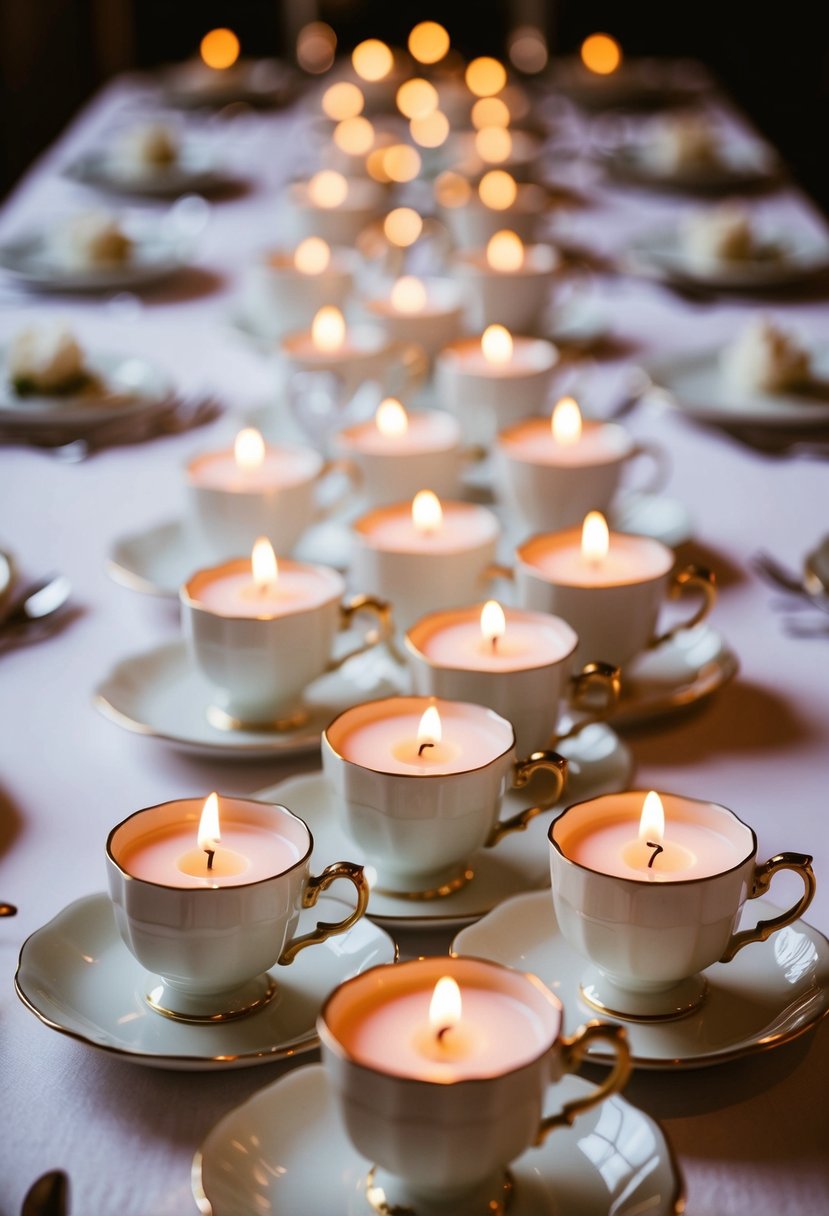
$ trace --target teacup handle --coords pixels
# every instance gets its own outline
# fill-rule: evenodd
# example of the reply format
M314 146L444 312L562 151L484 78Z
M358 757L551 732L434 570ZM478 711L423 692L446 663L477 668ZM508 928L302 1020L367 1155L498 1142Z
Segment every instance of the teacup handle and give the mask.
M621 675L619 667L606 663L593 661L585 664L579 672L571 676L568 700L571 708L585 712L586 716L565 732L554 734L552 742L556 742L573 737L589 725L605 719L617 705L621 689ZM590 701L597 689L602 695L601 704L597 707Z
M393 624L390 603L369 595L358 595L340 606L341 620L341 631L349 626L354 617L364 613L375 616L378 622L378 628L368 632L362 642L342 656L330 661L326 668L327 673L336 670L349 660L365 652L390 638L393 631Z
M714 573L707 568L692 563L674 574L670 587L669 594L672 599L678 598L687 589L703 591L703 601L697 611L686 621L679 622L669 630L650 641L649 648L657 647L672 639L679 632L692 628L698 624L709 614L716 600L716 581Z
M650 458L653 462L653 467L650 478L645 481L641 486L625 487L632 491L645 494L653 494L663 489L668 480L670 473L670 459L665 449L654 443L643 441L637 443L631 450L627 458L629 462L643 456Z
M355 908L340 922L318 922L314 930L293 940L286 946L278 960L279 965L287 965L293 962L297 954L306 947L323 942L330 937L347 931L365 912L368 904L370 889L362 866L349 862L340 861L327 866L319 876L310 876L303 893L302 904L304 908L314 907L320 894L339 878L345 878L352 882L357 892L357 902Z
M404 397L417 391L429 373L429 359L422 347L415 343L399 341L392 344L392 351L398 355L402 375L398 384L393 379L390 384L390 390L393 395Z
M787 911L771 919L759 921L754 928L735 933L719 962L730 962L741 948L753 942L764 941L775 932L796 920L805 912L812 900L815 890L816 882L812 866L812 856L787 852L775 856L755 868L749 899L754 899L767 892L775 873L786 869L793 870L801 876L804 884L804 892L800 900Z
M523 788L537 771L545 771L555 775L555 790L549 797L537 805L526 808L505 820L498 820L485 843L485 847L493 847L505 836L511 833L524 830L534 817L555 805L562 793L566 779L568 761L554 751L542 750L534 752L526 759L515 762L513 776L513 788Z
M542 1118L535 1141L536 1146L542 1144L549 1133L557 1128L571 1126L579 1115L596 1106L615 1093L620 1092L628 1080L631 1070L630 1050L625 1028L618 1025L592 1020L575 1031L573 1035L561 1040L562 1063L566 1072L571 1073L576 1071L584 1060L591 1042L604 1041L612 1046L615 1057L615 1063L608 1077L598 1086L582 1098L566 1103L558 1113Z
M361 488L363 478L360 470L356 464L348 458L342 457L328 460L324 463L316 478L317 484L337 473L341 473L345 475L347 483L342 492L330 501L317 507L313 516L313 520L320 521L332 515L345 505L351 495Z

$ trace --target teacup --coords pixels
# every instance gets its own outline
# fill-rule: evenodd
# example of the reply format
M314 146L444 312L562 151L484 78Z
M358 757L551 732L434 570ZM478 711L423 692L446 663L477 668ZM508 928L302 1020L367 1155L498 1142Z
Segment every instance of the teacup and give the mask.
M692 563L676 571L674 552L654 538L610 533L611 563L581 561L581 529L535 535L517 547L514 574L519 605L559 616L573 625L580 640L573 659L579 663L600 655L604 661L623 667L639 653L670 641L680 631L694 627L707 616L717 597L714 573ZM656 628L660 609L666 598L674 598L690 589L703 593L703 603L690 617L661 632Z
M462 957L429 957L369 970L339 986L326 1001L317 1022L323 1060L343 1122L353 1146L371 1165L365 1180L366 1195L384 1195L384 1211L467 1216L503 1211L511 1184L506 1166L530 1147L540 1145L555 1128L569 1126L581 1115L623 1088L631 1069L625 1028L592 1020L567 1037L562 1034L562 1003L537 977L482 960ZM565 1074L577 1071L594 1042L609 1043L616 1065L595 1089L544 1116L546 1094ZM438 981L457 985L461 1010L430 1020L430 1007Z
M222 799L221 841L213 841L212 868L207 868L207 854L196 842L202 801L189 798L136 811L110 831L106 847L108 883L118 929L129 950L148 972L146 998L153 1010L177 1020L213 1024L254 1011L272 998L278 986L267 970L275 964L289 965L301 950L349 929L366 910L369 889L361 867L349 862L335 862L316 877L309 871L313 840L307 825L287 808L239 798ZM301 909L314 906L320 894L339 878L346 878L357 890L357 906L338 923L322 922L308 934L295 935Z
M249 559L234 559L220 565L196 571L180 589L183 629L194 662L211 686L215 700L206 710L210 723L222 729L292 730L308 717L301 705L302 692L313 680L384 640L391 630L389 606L376 598L361 595L344 602L345 584L343 577L330 567L280 560L277 582L263 593L253 582ZM331 658L335 636L363 612L375 616L377 627L350 651Z
M454 258L455 272L465 289L470 327L481 330L493 323L501 323L512 331L523 334L537 333L549 302L559 263L557 251L550 245L538 244L524 247L521 265L513 269L499 269L490 265L489 258L495 255L479 249L458 251Z
M302 272L295 264L293 254L283 248L262 253L245 271L243 278L242 306L246 323L261 337L272 340L292 331L299 331L310 326L316 313L325 305L344 306L353 288L355 269L353 251L342 249L332 250L330 262L323 268L313 273Z
M305 531L314 523L333 515L355 490L360 477L354 466L345 460L327 461L311 447L295 444L281 443L267 445L263 466L249 474L235 468L232 451L219 451L200 454L188 462L186 469L186 486L189 524L203 547L216 558L225 558L249 551L257 537L267 536L278 554L289 554ZM342 491L323 500L324 483L343 477L347 479Z
M463 467L478 456L477 450L462 447L460 425L447 411L430 410L406 413L405 431L399 434L384 434L373 419L344 429L335 437L334 446L344 459L359 470L361 495L369 506L380 506L413 497L426 485L441 498L459 497Z
M670 1019L690 1013L706 996L705 969L717 962L727 963L747 944L763 941L801 916L810 903L816 888L809 855L785 852L758 864L756 834L732 812L721 805L663 793L664 832L640 840L645 791L630 791L599 797L568 807L549 828L553 901L560 930L569 943L589 961L581 983L582 996L590 1005L613 1016L634 1020ZM776 872L786 869L797 871L804 883L804 894L790 909L747 930L735 931L745 901L766 894Z
M410 286L411 295L407 298L403 291L407 285L404 278L393 285L391 295L372 294L363 301L363 307L370 318L385 331L389 340L402 343L413 342L421 347L431 363L438 351L451 341L459 337L464 327L464 299L459 284L449 279L427 278L414 280L417 286ZM400 287L400 302L395 294Z
M551 615L510 608L502 609L505 629L500 636L486 636L486 604L477 604L431 613L417 621L405 634L405 652L414 693L486 705L512 723L518 753L524 755L545 747L552 747L608 714L619 696L619 670L605 663L590 661L573 675L571 660L579 639L568 623ZM560 722L563 700L582 715L569 727Z
M517 761L513 725L483 705L402 695L356 705L339 714L322 733L322 769L334 788L348 834L377 873L377 888L413 899L432 899L459 889L473 876L469 861L479 849L493 847L509 833L523 829L538 814L558 801L566 778L567 762L554 752L539 751ZM538 772L550 772L554 787L544 801L502 820L498 817L507 787L521 788ZM436 709L439 716L434 737L423 714Z
M282 382L288 384L297 373L332 372L340 378L345 395L351 398L366 381L376 381L383 393L405 398L412 396L420 386L428 370L428 359L422 348L414 342L391 339L382 327L376 324L348 326L343 343L328 351L315 345L310 331L299 331L284 335L278 345L276 354L278 374Z
M338 193L320 202L314 200L314 192L308 181L296 181L288 183L281 200L286 226L293 238L299 240L311 236L321 237L331 245L347 248L354 246L362 230L383 211L386 204L386 192L378 183L364 177L340 178L344 186L344 197L339 200Z

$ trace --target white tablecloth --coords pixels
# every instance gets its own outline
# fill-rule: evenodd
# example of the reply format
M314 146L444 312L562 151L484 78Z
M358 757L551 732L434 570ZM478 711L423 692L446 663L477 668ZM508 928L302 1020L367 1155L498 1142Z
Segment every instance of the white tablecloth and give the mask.
M41 1172L59 1165L71 1174L74 1213L98 1216L175 1216L195 1210L188 1183L192 1154L216 1119L280 1073L279 1064L216 1075L167 1073L131 1065L46 1029L16 999L12 981L21 943L71 901L105 887L103 844L111 825L141 806L214 788L244 794L316 765L316 757L230 765L190 757L120 729L95 711L90 690L116 660L177 635L176 609L115 584L106 572L106 555L115 538L182 514L182 461L234 430L227 417L208 430L107 451L71 467L34 448L0 448L0 547L10 550L28 575L59 568L72 579L77 616L50 640L0 655L0 896L20 906L17 919L0 921L0 1055L4 1116L0 1140L0 1213L16 1213L29 1183ZM772 593L750 570L746 558L761 545L794 565L829 525L829 480L825 463L761 456L671 413L642 407L627 422L632 432L665 445L673 463L668 492L688 506L694 522L691 554L715 567L722 591L711 620L740 655L740 676L691 716L672 718L630 736L638 783L720 801L755 826L762 858L785 849L813 852L819 890L806 919L829 932L829 835L825 826L829 746L829 637L798 641L785 635ZM237 415L272 396L272 371L228 322L240 268L260 246L278 241L275 199L280 182L308 156L301 115L276 112L217 122L211 131L251 181L250 191L213 205L193 269L145 295L136 316L130 302L24 297L4 290L0 304L0 341L40 314L66 315L85 343L144 352L167 366L183 388L213 387ZM687 1177L690 1211L701 1216L815 1216L829 1207L829 1035L823 1027L782 1048L701 1072L638 1073L627 1090L630 1099L664 1120ZM651 284L618 278L602 284L603 305L634 358L725 340L757 305L739 299L702 307ZM79 149L96 146L117 119L148 106L135 82L119 81L95 100L14 192L0 221L2 235L66 208L90 204L90 194L58 172ZM675 215L681 199L607 186L588 168L576 169L591 205L571 214L568 233L611 250L629 234ZM759 202L768 217L821 233L822 221L796 188L784 188ZM829 304L789 301L772 309L818 338L829 323ZM610 402L623 365L610 360L590 371L601 401ZM449 937L404 936L403 953L446 949ZM772 895L781 904L796 890L783 879Z

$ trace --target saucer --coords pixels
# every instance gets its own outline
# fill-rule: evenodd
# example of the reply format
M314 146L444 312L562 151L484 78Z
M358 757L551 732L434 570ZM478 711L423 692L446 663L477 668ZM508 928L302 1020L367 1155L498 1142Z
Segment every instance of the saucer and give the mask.
M811 391L809 386L775 392L756 392L734 389L723 382L720 371L721 348L707 348L696 352L681 354L652 363L647 369L652 381L667 392L666 402L682 413L701 421L722 425L744 425L774 427L821 427L829 423L829 346L810 351L810 361L815 383Z
M614 728L622 729L692 705L713 694L734 677L739 669L738 659L719 632L705 621L690 629L682 630L662 645L641 653L623 670L621 695L618 703L608 719Z
M112 155L105 150L88 151L67 165L63 171L67 176L84 185L118 194L151 198L175 198L188 193L210 194L222 190L233 184L235 180L220 170L213 155L207 147L192 143L183 146L178 157L173 163L131 174L123 172Z
M358 1154L346 1136L324 1067L313 1063L293 1071L265 1087L227 1115L210 1131L194 1159L190 1182L198 1208L215 1216L294 1216L298 1213L347 1213L351 1216L373 1216L362 1190L370 1163ZM597 1107L579 1116L573 1127L556 1129L540 1147L529 1149L509 1166L516 1186L509 1216L642 1216L676 1216L684 1210L684 1181L672 1148L661 1125L616 1094ZM564 1076L550 1091L543 1113L555 1112L563 1102L581 1097L593 1087L577 1076Z
M93 694L96 707L116 724L141 735L159 739L192 754L227 759L279 758L319 748L321 732L338 713L358 702L400 693L399 667L381 646L345 664L341 669L319 677L306 688L302 703L309 716L300 726L286 731L224 730L209 724L206 709L215 700L211 687L192 663L183 638L121 660L97 684Z
M618 181L661 190L706 194L716 194L751 190L770 185L780 173L766 150L761 146L744 143L726 145L720 149L717 158L708 163L702 163L675 168L666 168L656 165L647 158L647 147L640 143L628 143L604 150L600 156L601 163L610 176Z
M387 934L364 917L345 933L301 952L293 965L273 968L279 992L265 1008L244 1018L213 1025L195 1025L174 1021L151 1011L143 995L147 974L120 938L109 896L99 893L75 901L27 939L22 948L14 984L20 999L45 1025L91 1046L143 1065L185 1071L246 1067L287 1058L318 1046L315 1021L324 999L339 983L375 965L395 962L397 949ZM314 908L301 912L298 932L309 932L319 920L341 919L349 904L325 893Z
M496 848L482 850L469 861L475 877L459 890L433 901L414 901L373 889L367 914L382 924L399 928L426 928L462 926L484 915L504 899L525 890L550 886L549 862L543 836L555 813L547 810L532 821L526 831L509 834ZM556 749L571 762L566 790L557 807L605 792L615 792L628 786L632 771L632 758L627 748L606 725L593 724L571 739L562 741ZM344 856L354 858L357 847L341 826L334 791L322 773L311 773L287 779L254 795L260 800L281 802L307 822L315 841L314 863L323 866ZM542 788L540 784L508 792L503 800L502 819L531 804Z
M689 255L681 243L676 229L655 229L641 234L631 242L626 258L634 272L665 281L708 290L744 292L773 290L793 287L827 271L829 267L829 245L827 241L802 232L770 232L764 236L764 248L778 250L777 256L763 255L713 264L701 263Z
M685 1017L661 1023L625 1022L634 1063L643 1069L694 1068L721 1063L789 1042L817 1024L829 1011L829 942L817 931L799 919L761 943L754 943L739 951L731 963L715 963L703 973L709 983L706 999L696 1011ZM452 945L452 953L473 955L532 972L555 991L564 1004L565 1033L569 1033L588 1016L596 1013L579 998L579 983L588 963L561 936L549 892L533 892L510 899L478 923L459 933ZM747 900L740 923L746 928L781 911L764 899ZM589 1057L608 1064L611 1059L599 1046Z

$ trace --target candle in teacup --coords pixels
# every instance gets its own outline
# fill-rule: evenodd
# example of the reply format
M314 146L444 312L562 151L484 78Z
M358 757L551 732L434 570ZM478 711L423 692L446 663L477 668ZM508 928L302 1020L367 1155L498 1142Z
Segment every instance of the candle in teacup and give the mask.
M483 250L462 250L456 255L455 264L459 278L465 284L472 325L482 327L497 322L522 333L537 330L547 304L559 262L558 254L552 246L545 244L525 245L517 233L507 228L496 231Z
M378 183L363 177L347 177L333 169L322 169L307 180L289 183L284 194L284 203L288 219L298 240L310 236L319 236L332 245L348 247L353 245L359 234L383 209L385 195Z
M393 112L395 95L404 79L405 69L403 58L378 38L368 38L356 45L351 53L351 68L365 98L366 112Z
M302 241L292 250L276 249L265 253L245 271L242 295L242 306L247 322L265 337L278 337L285 333L310 326L316 312L324 305L342 306L353 288L353 257L348 250L333 250L321 237L309 236Z
M488 446L500 430L523 417L543 413L558 360L558 349L547 340L513 336L505 326L494 324L486 328L480 338L461 339L445 346L435 359L436 400L458 417L465 439Z
M337 450L356 465L361 475L361 487L367 501L375 506L414 496L427 482L440 497L451 497L458 491L463 453L461 446L460 425L448 412L436 410L409 413L396 398L385 398L377 408L374 418L343 430L335 439Z
M331 599L332 585L324 568L295 562L279 562L269 541L261 536L253 545L250 561L235 561L211 571L210 576L199 579L192 592L192 598L202 608L221 616L234 617L269 618L317 607Z
M486 171L474 189L466 177L451 169L435 178L434 191L440 217L449 229L457 246L461 248L484 248L498 230L508 228L518 234L524 242L532 242L549 205L546 189L534 183L518 183L506 169L495 168Z
M462 294L458 284L448 279L422 279L412 275L402 275L392 284L388 295L368 298L364 303L367 311L392 340L403 340L415 342L423 348L429 358L433 358L439 349L458 336L461 331L464 312Z

